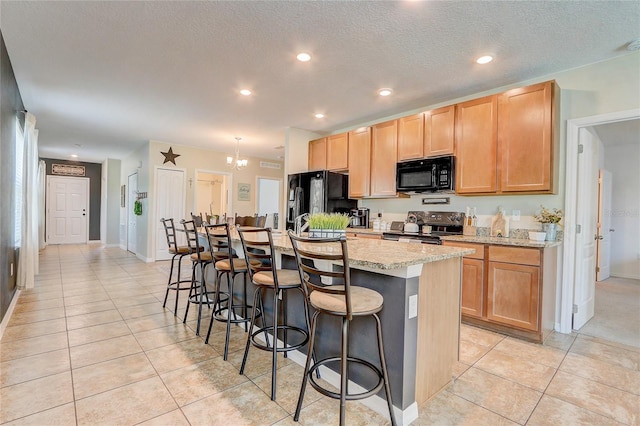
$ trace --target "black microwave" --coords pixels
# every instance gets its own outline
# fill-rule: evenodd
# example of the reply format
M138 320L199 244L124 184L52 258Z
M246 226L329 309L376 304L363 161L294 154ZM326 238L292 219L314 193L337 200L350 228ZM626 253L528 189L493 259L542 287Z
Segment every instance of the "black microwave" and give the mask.
M397 163L396 184L396 190L399 192L423 192L450 191L454 190L455 172L455 159L452 155L447 157L430 158Z

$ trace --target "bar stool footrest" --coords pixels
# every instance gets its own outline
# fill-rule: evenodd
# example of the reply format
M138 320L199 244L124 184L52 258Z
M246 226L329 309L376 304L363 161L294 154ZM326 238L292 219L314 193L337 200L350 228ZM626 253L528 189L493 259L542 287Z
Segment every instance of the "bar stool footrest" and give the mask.
M226 311L229 316L229 307L222 307L214 311L213 318L217 321L223 322L227 322L227 316L223 316L222 313ZM230 323L235 324L248 323L252 320L248 314L247 318L240 317L238 318L231 318ZM242 310L246 306L232 306L230 311ZM256 318L260 318L262 315L261 311L258 308L256 311ZM246 309L249 313L253 307L247 304Z
M175 290L173 291L180 290L190 290L192 281L189 279L190 280L185 280L175 281L168 284L167 287L170 290ZM188 283L188 286L180 287L181 286L179 285L183 283Z
M308 343L309 337L307 331L301 328L289 325L278 325L278 330L285 330L296 333L303 337L303 341L293 345L289 345L285 347L277 347L275 352L286 352L299 349ZM251 343L257 348L266 351L272 351L273 349L255 338L259 335L263 335L266 331L268 333L273 331L274 326L269 326L258 329L251 334ZM272 332L271 334L272 340L274 335ZM277 334L276 336L275 342L277 342Z
M381 369L369 362L363 359L351 357L347 357L347 363L356 363L366 367L378 376L378 383L373 387L360 393L354 394L346 393L346 400L360 400L377 394L383 386L384 380ZM313 374L320 366L324 366L331 362L335 362L340 363L340 357L330 357L318 361L309 369L308 373L309 381L313 388L323 395L336 399L340 399L341 397L340 393L329 390L319 384L315 379Z

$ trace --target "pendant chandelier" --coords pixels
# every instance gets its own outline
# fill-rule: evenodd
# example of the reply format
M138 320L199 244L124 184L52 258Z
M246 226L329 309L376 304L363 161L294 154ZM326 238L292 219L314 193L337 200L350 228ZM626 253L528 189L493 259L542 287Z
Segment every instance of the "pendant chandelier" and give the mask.
M242 169L248 165L248 159L240 159L239 148L239 143L242 138L238 137L235 137L236 140L235 157L227 156L227 164L230 168L238 170Z

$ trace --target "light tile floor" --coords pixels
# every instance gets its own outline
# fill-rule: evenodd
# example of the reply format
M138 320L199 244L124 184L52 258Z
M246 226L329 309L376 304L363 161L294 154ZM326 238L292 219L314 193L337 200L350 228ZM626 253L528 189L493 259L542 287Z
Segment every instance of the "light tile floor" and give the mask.
M145 264L123 250L92 245L48 246L41 254L40 272L35 289L23 292L0 342L0 423L16 425L140 425L291 425L303 368L287 359L278 360L278 402L270 402L270 357L266 352L251 350L246 375L238 375L246 335L236 326L233 331L229 361L222 361L223 324L217 323L208 346L195 333L195 308L190 313L186 326L168 310L162 308L169 262ZM585 335L552 335L544 345L536 345L476 328L462 325L461 358L454 371L455 381L421 408L414 425L508 425L640 424L640 349ZM300 421L302 425L337 424L338 403L308 389ZM347 421L349 425L389 424L388 420L354 401L348 404Z

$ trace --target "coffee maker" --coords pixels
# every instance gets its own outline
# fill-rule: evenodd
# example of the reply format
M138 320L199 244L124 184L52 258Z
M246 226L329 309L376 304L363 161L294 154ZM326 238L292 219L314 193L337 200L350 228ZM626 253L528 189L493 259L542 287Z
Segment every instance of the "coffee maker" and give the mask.
M370 212L369 208L360 207L362 208L351 209L350 212L351 218L350 223L350 227L355 228L369 228L369 218Z

